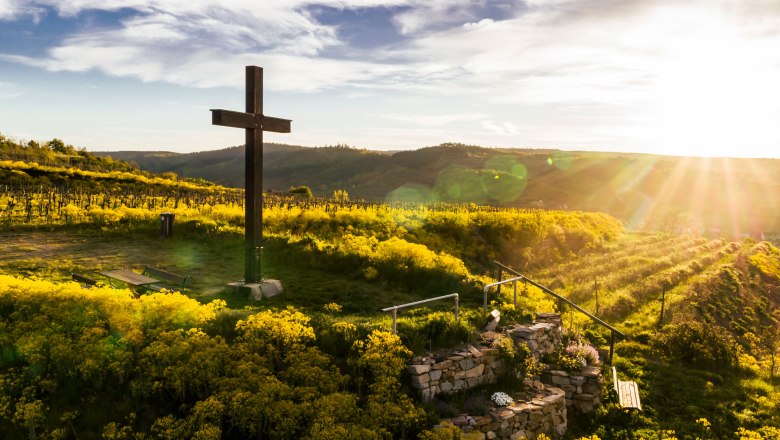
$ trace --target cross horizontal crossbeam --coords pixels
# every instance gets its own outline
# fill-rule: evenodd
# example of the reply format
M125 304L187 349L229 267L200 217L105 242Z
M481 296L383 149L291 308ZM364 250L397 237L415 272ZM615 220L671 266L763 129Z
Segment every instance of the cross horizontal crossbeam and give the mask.
M252 129L257 129L280 133L291 133L291 120L264 116L260 115L219 109L211 109L212 115L212 124L217 125L237 128Z

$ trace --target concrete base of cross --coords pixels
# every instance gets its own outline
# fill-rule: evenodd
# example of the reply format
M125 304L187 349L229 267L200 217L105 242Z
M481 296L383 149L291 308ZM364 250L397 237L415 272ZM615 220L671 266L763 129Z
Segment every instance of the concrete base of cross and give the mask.
M259 283L232 282L227 285L227 292L235 294L246 295L250 298L256 301L267 299L280 294L283 293L283 289L281 281L273 279L264 279Z

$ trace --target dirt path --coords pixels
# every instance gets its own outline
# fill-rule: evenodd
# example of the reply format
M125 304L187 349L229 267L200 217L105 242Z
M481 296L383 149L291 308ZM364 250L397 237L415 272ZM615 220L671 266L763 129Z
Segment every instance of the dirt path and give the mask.
M31 231L0 231L0 272L40 277L60 281L70 279L70 272L93 273L112 268L128 268L140 271L146 265L192 276L192 290L210 293L223 287L227 281L241 278L242 267L241 240L214 238L204 240L197 237L176 237L169 239L161 239L153 233L133 232L124 234L85 230L59 229L52 231L39 230Z

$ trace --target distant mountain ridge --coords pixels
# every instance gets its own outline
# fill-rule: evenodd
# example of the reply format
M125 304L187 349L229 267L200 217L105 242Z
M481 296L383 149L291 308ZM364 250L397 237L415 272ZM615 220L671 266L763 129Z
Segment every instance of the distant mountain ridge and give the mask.
M319 196L329 196L337 189L346 189L350 197L374 200L441 201L608 212L634 227L653 225L663 230L683 231L688 228L732 235L780 232L780 160L672 157L629 153L574 152L546 149L504 149L452 144L446 144L409 151L383 152L339 146L315 148L280 144L264 144L264 189L284 191L294 186L307 185ZM240 146L219 150L184 154L165 152L103 152L98 154L137 163L142 169L155 172L173 172L185 177L199 177L226 186L243 187L244 149Z

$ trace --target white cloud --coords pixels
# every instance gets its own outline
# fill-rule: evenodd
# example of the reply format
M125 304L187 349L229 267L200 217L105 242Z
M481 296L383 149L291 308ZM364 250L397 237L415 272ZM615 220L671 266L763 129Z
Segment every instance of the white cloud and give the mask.
M364 97L367 92L383 103L402 94L418 114L408 115L392 107L380 119L414 123L413 127L439 136L444 126L470 121L469 135L532 136L530 131L503 120L529 121L529 115L545 113L532 123L556 129L533 138L565 143L567 137L602 142L650 139L659 144L673 134L692 143L698 139L739 141L749 132L751 141L766 143L777 139L770 126L780 113L780 90L775 83L780 74L780 4L775 0L713 0L708 2L591 0L506 0L509 11L501 17L483 15L489 0L337 0L322 2L307 0L35 0L0 0L0 21L22 16L40 16L50 7L63 17L75 17L86 10L131 8L137 12L112 27L92 28L86 25L39 56L0 55L1 60L58 71L100 71L113 76L128 76L147 81L163 81L192 87L243 86L243 70L236 67L252 64L266 67L266 89L289 92L308 92L339 88L339 96ZM402 6L392 19L405 38L371 51L353 51L339 36L339 28L320 23L306 8L317 3L344 9ZM575 114L580 118L572 123L548 122ZM442 102L442 114L431 113L435 102ZM414 107L411 96L420 97L427 104ZM636 115L629 122L623 116Z

